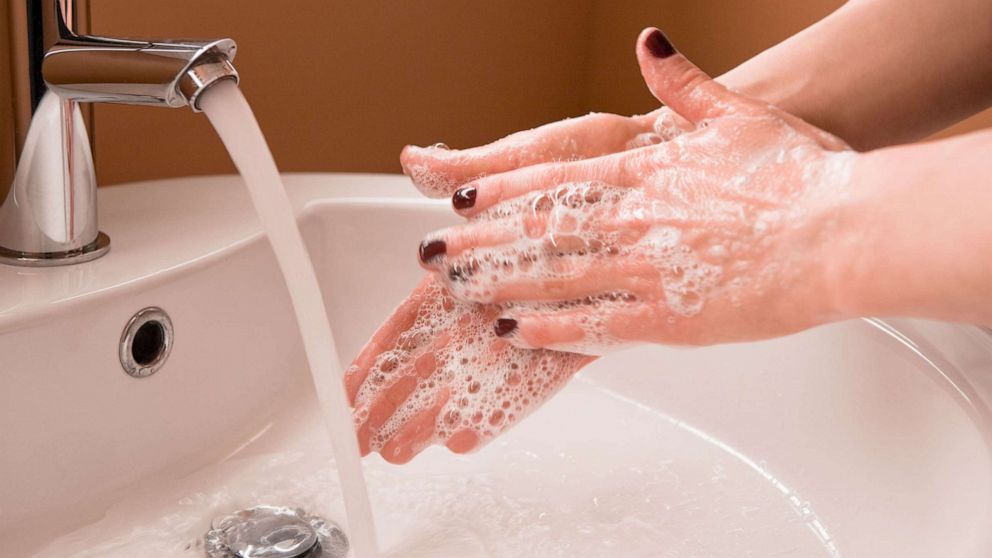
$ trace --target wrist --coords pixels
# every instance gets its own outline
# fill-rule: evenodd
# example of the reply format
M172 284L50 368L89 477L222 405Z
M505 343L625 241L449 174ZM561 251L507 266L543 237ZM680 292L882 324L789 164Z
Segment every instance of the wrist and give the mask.
M992 319L992 306L988 300L989 266L985 262L992 261L992 239L986 209L992 206L992 193L982 177L987 174L987 154L992 146L992 133L986 132L941 141L882 149L859 155L853 167L847 194L841 206L837 242L831 242L832 283L836 292L839 309L848 315L905 316L988 324Z
M983 251L982 242L972 234L982 229L986 194L974 196L963 182L954 183L955 174L981 158L982 149L975 149L968 141L957 140L882 149L857 155L851 168L851 178L835 203L835 223L826 248L829 284L837 312L845 317L866 316L907 316L966 321L980 320L975 303L987 287L981 277L974 274L976 256ZM956 186L953 195L945 189L950 184ZM967 169L961 177L975 174Z
M808 255L803 256L811 262L806 274L810 279L815 302L811 310L813 323L825 323L849 319L865 315L864 294L857 286L864 283L863 273L870 262L871 254L863 249L865 215L871 213L869 199L858 194L867 174L874 166L868 155L849 151L829 155L813 186L808 189L802 201L801 223L793 228L802 240L796 245Z

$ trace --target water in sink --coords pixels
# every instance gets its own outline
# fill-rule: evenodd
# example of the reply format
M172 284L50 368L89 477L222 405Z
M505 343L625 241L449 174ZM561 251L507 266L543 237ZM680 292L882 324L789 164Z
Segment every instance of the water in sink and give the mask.
M454 558L493 557L503 558L573 556L613 558L660 557L664 558L773 556L834 557L842 556L813 509L767 470L718 440L657 411L621 397L581 377L531 417L479 453L458 457L434 447L404 467L394 467L375 457L366 461L366 476L386 556ZM342 517L342 488L315 411L299 420L301 434L280 451L233 459L176 482L154 483L155 490L138 494L112 508L103 521L54 542L39 557L108 558L142 556L203 556L199 540L212 517L261 502L297 506L333 519Z

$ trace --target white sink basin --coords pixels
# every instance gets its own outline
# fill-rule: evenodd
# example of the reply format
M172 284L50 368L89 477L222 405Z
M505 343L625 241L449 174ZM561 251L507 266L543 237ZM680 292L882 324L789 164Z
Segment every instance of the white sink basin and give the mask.
M374 455L364 462L383 545L403 556L829 557L972 558L992 556L992 414L992 336L977 328L908 320L839 323L775 341L691 350L646 347L605 358L591 366L542 409L476 455L457 456L435 447L404 467L391 466ZM0 266L0 555L13 557L202 556L201 538L213 517L256 504L293 505L342 521L339 491L285 288L238 178L214 177L137 184L100 191L101 225L114 241L109 257L76 267L32 270ZM341 355L349 359L422 274L414 258L422 233L454 221L443 203L421 200L403 177L360 175L290 175L287 180L325 292ZM163 308L175 327L175 345L162 370L147 378L128 377L118 361L118 344L129 317L149 305Z

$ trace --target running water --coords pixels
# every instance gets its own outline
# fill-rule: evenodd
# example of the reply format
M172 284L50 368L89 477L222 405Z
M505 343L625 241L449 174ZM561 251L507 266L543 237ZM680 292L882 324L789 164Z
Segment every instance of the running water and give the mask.
M348 531L355 557L373 558L378 555L374 525L349 405L344 388L342 372L322 296L313 267L297 225L294 213L271 153L248 103L235 83L229 81L212 86L202 97L201 107L222 140L248 188L253 204L271 243L290 294L323 416L330 435L346 511Z

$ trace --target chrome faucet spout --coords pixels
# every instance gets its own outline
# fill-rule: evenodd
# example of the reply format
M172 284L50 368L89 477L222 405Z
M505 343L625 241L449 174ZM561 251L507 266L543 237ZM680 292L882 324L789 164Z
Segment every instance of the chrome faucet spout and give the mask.
M139 40L92 36L77 33L73 22L74 4L73 0L47 0L54 11L52 17L43 17L52 24L44 33L48 52L44 53L41 72L48 89L62 98L78 102L119 103L180 107L189 105L198 112L196 101L200 93L218 80L226 79L239 80L238 74L232 63L237 51L237 44L229 38L210 40Z
M196 100L204 90L221 79L239 80L239 76L231 62L236 54L236 44L230 39L207 41L163 41L145 42L74 35L63 39L49 50L45 56L42 69L44 80L50 90L65 99L81 102L121 103L177 107L189 106L198 111Z
M0 64L9 79L0 79L0 166L0 263L33 266L61 265L92 260L109 251L109 238L97 229L96 184L91 151L79 103L118 103L172 107L189 106L198 113L201 94L220 80L240 81L232 62L238 48L233 40L137 40L90 36L79 31L76 0L23 0L10 4L8 17L0 19L6 40L10 41L11 64Z

